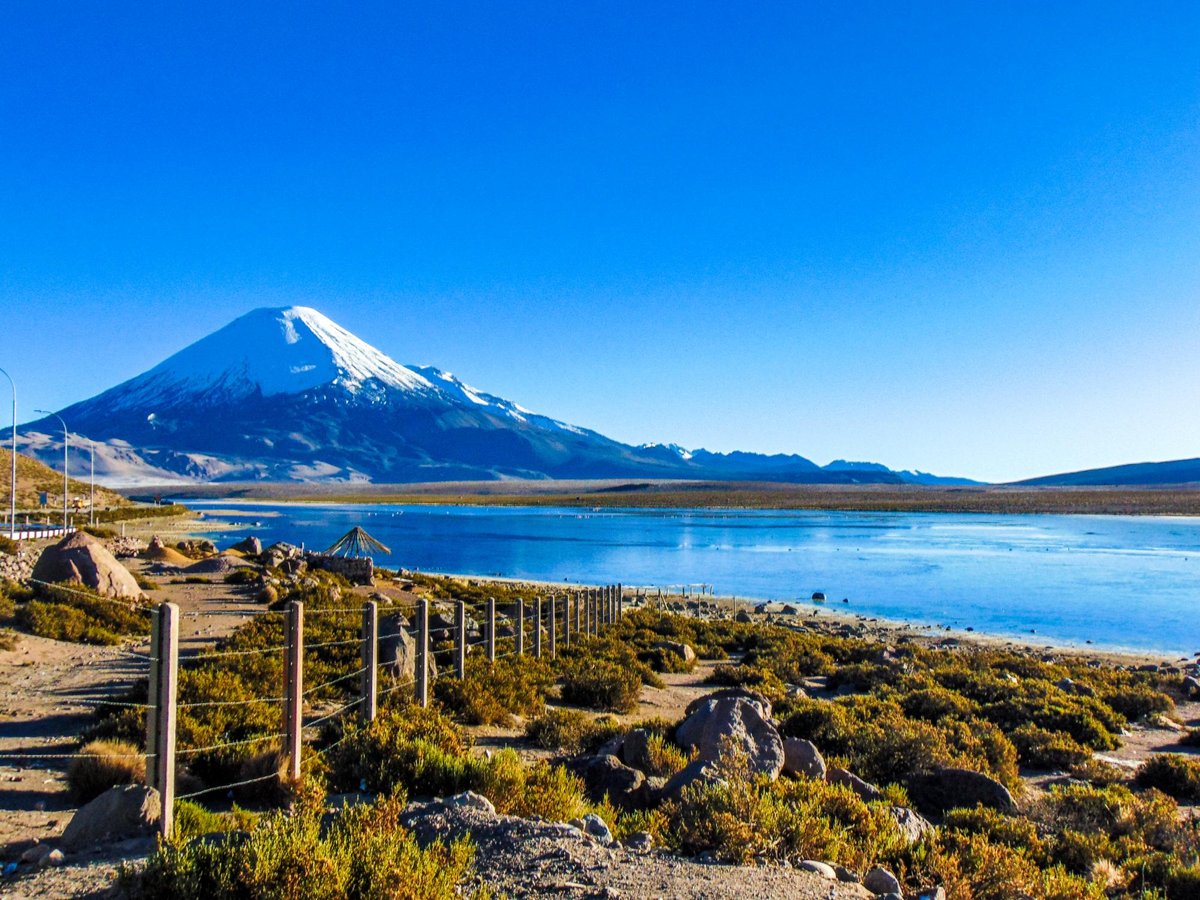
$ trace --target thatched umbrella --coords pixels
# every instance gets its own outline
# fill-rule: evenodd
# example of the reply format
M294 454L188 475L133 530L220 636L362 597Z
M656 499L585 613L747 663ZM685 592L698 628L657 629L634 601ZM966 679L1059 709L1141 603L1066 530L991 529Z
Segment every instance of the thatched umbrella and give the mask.
M391 553L390 549L372 537L361 527L355 526L326 551L325 555L334 555L352 558L360 558L369 557L372 552Z

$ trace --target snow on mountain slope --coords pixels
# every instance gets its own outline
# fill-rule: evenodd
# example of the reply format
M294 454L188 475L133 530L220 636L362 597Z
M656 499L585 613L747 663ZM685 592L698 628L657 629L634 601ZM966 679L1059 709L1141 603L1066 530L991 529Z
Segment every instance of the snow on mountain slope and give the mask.
M481 391L466 384L452 374L431 366L410 365L405 367L422 377L456 402L480 407L522 423L532 423L553 431L562 431L577 435L595 434L579 427L535 413L513 402Z
M119 407L140 405L157 399L199 393L233 399L260 392L264 396L297 393L332 384L353 393L372 380L388 388L419 392L433 392L432 384L314 310L306 307L256 309L182 350L149 371L114 390L112 400Z

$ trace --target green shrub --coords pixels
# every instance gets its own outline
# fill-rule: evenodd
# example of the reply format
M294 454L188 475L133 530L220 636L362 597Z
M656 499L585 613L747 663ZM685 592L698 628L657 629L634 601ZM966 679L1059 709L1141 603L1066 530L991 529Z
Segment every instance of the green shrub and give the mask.
M32 599L15 608L15 620L33 634L51 639L83 643L109 645L119 644L129 637L148 635L150 630L150 612L148 607L137 601L115 601L72 585L68 588L57 586L39 589L39 599Z
M139 588L143 590L155 590L160 589L161 585L157 582L139 573L134 573L135 580Z
M18 552L19 544L6 536L0 536L0 553L7 555L14 555Z
M92 741L82 747L78 756L71 760L66 773L66 779L69 791L73 799L80 804L88 802L114 786L144 783L146 774L146 762L136 745L115 741Z
M226 574L223 580L225 584L234 586L243 585L252 585L258 583L261 574L254 568L248 567L240 567Z
M592 709L628 713L637 708L642 686L642 677L638 671L607 659L593 659L578 657L563 665L562 697L565 702L584 706Z
M235 804L229 812L211 812L196 802L188 800L176 801L174 808L173 836L176 841L184 841L207 834L240 830L245 831L252 829L259 818L258 814L242 809Z
M159 846L140 875L125 869L123 879L132 896L149 900L211 900L216 897L239 897L251 900L304 897L313 900L448 900L461 896L459 889L472 868L473 852L469 842L433 843L423 850L400 822L404 800L392 797L343 810L323 827L321 796L301 802L291 814L268 813L250 827L244 840L217 842L189 842L179 836Z
M1200 760L1175 754L1156 754L1145 761L1138 769L1135 777L1137 784L1143 787L1155 788L1177 799L1195 803L1200 801Z
M1065 733L1046 730L1030 723L1016 729L1009 735L1017 750L1021 764L1037 769L1056 770L1065 770L1081 765L1091 758L1091 752Z
M535 746L549 750L562 750L570 754L577 754L590 744L593 737L599 729L596 719L582 711L567 709L549 709L543 714L529 721L526 727L526 736Z
M547 662L531 656L508 656L489 663L483 656L474 656L467 659L465 679L439 678L433 692L445 709L467 724L476 725L512 725L513 715L534 716L543 711L546 692L553 683L553 674Z

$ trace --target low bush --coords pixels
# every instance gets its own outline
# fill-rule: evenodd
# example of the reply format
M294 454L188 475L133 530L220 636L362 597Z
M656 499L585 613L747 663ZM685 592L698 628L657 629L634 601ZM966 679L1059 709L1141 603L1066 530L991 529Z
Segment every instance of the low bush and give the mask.
M535 746L549 750L561 750L572 755L577 754L592 743L599 732L609 733L598 724L595 718L581 711L568 709L549 709L543 714L529 721L525 732L526 736Z
M66 780L72 799L81 804L88 802L114 786L144 783L146 775L146 762L138 747L125 742L100 740L87 743L79 750L80 755L71 760L66 773Z
M17 647L19 640L19 636L15 633L6 629L0 629L0 650L11 651Z
M15 555L19 548L19 544L6 536L0 536L0 554L11 555Z
M126 891L136 899L211 900L215 897L238 897L256 900L303 897L312 900L450 900L457 897L472 868L473 850L469 842L433 843L423 850L400 822L404 804L402 796L348 808L324 823L323 794L310 794L289 813L264 814L240 840L195 842L179 835L160 845L140 874L128 869L122 873Z
M1070 735L1060 732L1055 732L1040 728L1032 724L1026 724L1012 731L1009 736L1017 750L1019 760L1021 764L1035 769L1052 770L1066 770L1083 764L1091 758L1091 752L1073 739Z
M114 538L118 536L118 532L113 529L95 525L80 526L80 530L92 536L102 540Z
M260 578L260 574L257 569L249 567L240 567L226 574L223 579L225 584L234 586L243 585L250 585L258 583Z
M1200 760L1175 754L1156 754L1145 761L1138 769L1135 778L1139 786L1158 789L1176 799L1194 803L1200 803Z
M139 573L134 573L135 580L139 588L147 591L160 589L161 585L152 579Z
M503 657L490 664L483 655L468 657L464 679L441 678L435 683L434 694L444 708L468 725L511 725L515 714L525 717L538 715L544 710L545 697L554 680L552 670L546 661L528 655Z
M642 677L638 671L607 659L578 657L563 666L562 685L562 699L566 702L598 710L628 713L637 708L642 685Z
M185 841L205 835L238 830L250 831L258 820L259 814L242 809L235 804L229 812L213 812L190 800L176 801L174 808L173 836L176 841Z
M69 588L56 586L40 588L36 598L16 606L15 621L35 635L52 639L83 643L109 645L119 644L128 638L148 635L150 631L150 609L140 601L116 601L93 593L72 584Z

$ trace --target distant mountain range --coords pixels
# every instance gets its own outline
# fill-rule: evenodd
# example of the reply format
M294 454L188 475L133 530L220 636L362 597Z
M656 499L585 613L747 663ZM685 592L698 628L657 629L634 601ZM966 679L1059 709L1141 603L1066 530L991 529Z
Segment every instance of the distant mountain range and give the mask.
M1135 463L1040 477L1019 482L1018 484L1032 486L1146 486L1200 483L1200 458L1171 461Z
M824 468L799 455L687 450L672 444L626 445L596 432L532 412L511 401L472 388L449 373L433 367L401 365L309 307L256 309L177 353L145 373L60 411L72 432L73 453L86 460L93 440L97 477L112 485L126 485L191 481L286 481L403 482L532 478L646 478L769 481L840 484L970 484L975 482L914 472L897 472L877 463L835 461ZM49 417L23 425L24 450L52 464L61 458L61 431L57 419Z

